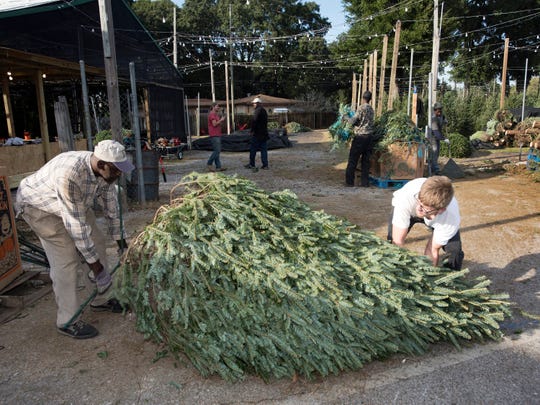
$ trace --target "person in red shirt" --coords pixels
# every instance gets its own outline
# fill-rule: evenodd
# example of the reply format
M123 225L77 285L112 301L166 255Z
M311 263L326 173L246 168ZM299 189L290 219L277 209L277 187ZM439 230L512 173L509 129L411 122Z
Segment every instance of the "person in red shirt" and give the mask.
M213 103L211 110L208 116L208 131L212 145L213 151L209 158L207 162L207 166L209 171L222 171L227 170L221 166L220 156L221 148L221 138L222 134L221 127L221 123L224 121L225 117L220 117L219 112L220 107L218 103ZM214 170L213 164L215 164L215 168Z

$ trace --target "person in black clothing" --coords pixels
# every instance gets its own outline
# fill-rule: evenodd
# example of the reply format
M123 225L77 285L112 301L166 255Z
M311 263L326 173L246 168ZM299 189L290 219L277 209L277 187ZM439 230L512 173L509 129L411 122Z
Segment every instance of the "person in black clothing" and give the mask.
M268 163L267 142L269 138L268 129L268 116L267 111L263 108L261 99L257 96L252 102L255 108L251 123L250 133L252 136L250 146L249 165L248 163L245 167L249 169L256 169L255 162L256 153L260 150L262 165L262 169L265 170L269 169Z
M354 136L351 146L346 171L346 178L345 185L348 187L354 187L355 173L358 162L361 156L361 178L360 187L369 187L369 174L370 156L373 145L372 135L373 131L374 115L374 111L369 103L371 99L372 95L370 91L365 91L362 96L363 102L358 108L355 113L348 121L353 126Z

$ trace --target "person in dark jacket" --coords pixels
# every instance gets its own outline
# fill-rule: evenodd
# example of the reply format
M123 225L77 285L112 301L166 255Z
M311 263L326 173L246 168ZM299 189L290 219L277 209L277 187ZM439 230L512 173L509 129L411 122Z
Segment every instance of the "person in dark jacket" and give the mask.
M370 157L373 144L372 136L373 132L374 115L374 111L370 104L372 96L371 91L365 91L362 96L363 102L358 108L353 116L349 119L349 123L353 126L354 136L351 146L346 171L345 186L350 187L354 186L356 168L361 156L361 176L360 187L369 187L369 173Z
M262 105L262 100L257 96L252 103L255 108L252 119L250 132L251 136L249 162L245 167L246 168L255 170L257 168L255 164L255 159L257 151L260 151L262 165L262 169L265 170L269 169L268 161L267 142L269 138L268 129L268 116L267 112Z

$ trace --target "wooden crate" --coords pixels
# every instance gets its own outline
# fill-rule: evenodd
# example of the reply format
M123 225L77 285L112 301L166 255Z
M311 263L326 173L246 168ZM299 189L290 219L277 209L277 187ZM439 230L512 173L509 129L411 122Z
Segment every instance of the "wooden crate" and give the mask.
M17 277L22 274L21 258L19 250L17 235L16 231L15 220L11 198L11 193L6 176L0 176L0 290L2 290Z
M386 152L377 151L373 153L370 164L370 173L373 177L383 179L408 180L424 176L425 148L423 143L409 142L396 142L388 146Z

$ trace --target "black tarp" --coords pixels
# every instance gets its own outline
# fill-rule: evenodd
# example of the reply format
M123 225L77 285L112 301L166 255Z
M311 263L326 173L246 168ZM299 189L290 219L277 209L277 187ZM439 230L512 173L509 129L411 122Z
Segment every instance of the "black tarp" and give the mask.
M251 136L248 129L243 131L238 131L233 134L222 136L222 151L236 152L249 151ZM267 143L268 150L292 147L292 144L287 135L279 135L277 131L269 131L270 138ZM192 142L192 149L199 150L205 150L212 151L212 146L209 136L204 138L198 139Z

